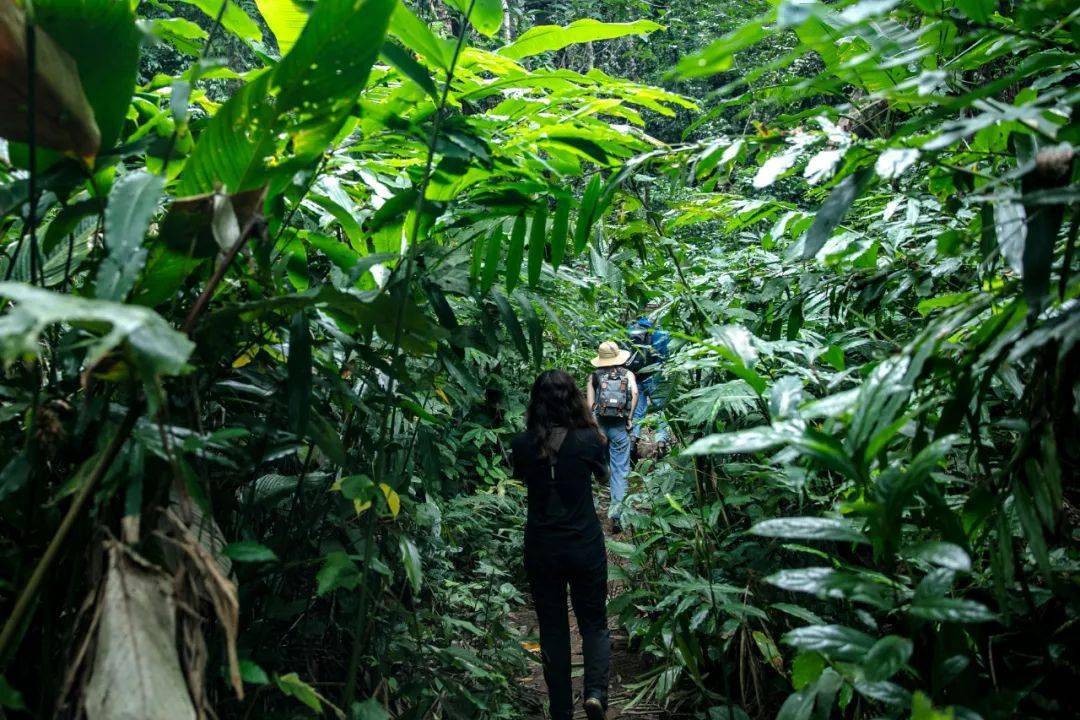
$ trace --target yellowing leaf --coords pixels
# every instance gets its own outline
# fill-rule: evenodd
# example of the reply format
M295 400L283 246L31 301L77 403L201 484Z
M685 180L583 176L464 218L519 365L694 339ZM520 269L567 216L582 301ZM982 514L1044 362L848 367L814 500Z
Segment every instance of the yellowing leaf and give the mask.
M393 516L396 518L400 511L400 497L394 490L384 483L380 483L379 487L385 495L388 506Z
M241 368L251 363L254 358L259 352L260 348L256 345L249 348L234 360L232 364L232 368Z
M687 514L685 510L677 500L669 493L665 494L665 496L670 506L675 510L683 514Z

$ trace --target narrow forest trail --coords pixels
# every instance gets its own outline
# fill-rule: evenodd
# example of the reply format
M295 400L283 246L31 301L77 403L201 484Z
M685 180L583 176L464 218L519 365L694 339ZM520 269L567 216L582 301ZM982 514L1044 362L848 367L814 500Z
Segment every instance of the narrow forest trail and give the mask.
M608 621L612 645L608 719L632 717L638 720L668 720L672 715L654 704L640 703L631 708L626 708L635 695L629 687L638 681L639 677L648 667L648 658L630 649L626 632L617 626L611 616ZM547 689L539 656L537 618L530 599L526 605L510 613L506 620L519 635L523 647L530 648L529 674L516 680L525 702L523 717L527 720L547 720ZM583 668L582 641L572 608L568 608L571 637L572 670L575 702L575 720L585 720L582 704L582 678ZM599 494L595 497L598 514L606 519L608 507L607 498ZM608 580L608 601L612 600L620 590L620 581ZM610 522L604 519L605 540L612 540ZM625 563L624 559L608 552L608 563ZM522 588L523 593L528 597L528 588Z

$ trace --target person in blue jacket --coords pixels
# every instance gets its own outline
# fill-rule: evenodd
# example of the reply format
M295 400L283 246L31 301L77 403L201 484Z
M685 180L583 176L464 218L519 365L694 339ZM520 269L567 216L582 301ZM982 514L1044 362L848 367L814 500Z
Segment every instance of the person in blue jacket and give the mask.
M634 370L638 381L640 397L634 409L632 437L635 441L639 438L641 429L640 421L649 410L658 411L662 408L666 399L661 391L662 383L662 366L669 354L670 334L662 329L658 321L653 321L647 316L642 316L629 325L628 331L637 366ZM657 430L656 441L661 443L666 441L667 429L662 424Z

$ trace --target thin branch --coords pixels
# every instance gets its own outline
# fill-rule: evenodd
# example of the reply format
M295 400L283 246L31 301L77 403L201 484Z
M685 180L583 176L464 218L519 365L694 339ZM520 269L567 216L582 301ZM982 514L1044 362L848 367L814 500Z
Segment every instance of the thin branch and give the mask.
M256 210L246 223L238 239L226 254L224 258L218 265L206 286L189 312L182 327L183 332L190 336L194 329L198 319L251 233L261 221L261 215ZM262 203L262 194L255 207L258 208Z

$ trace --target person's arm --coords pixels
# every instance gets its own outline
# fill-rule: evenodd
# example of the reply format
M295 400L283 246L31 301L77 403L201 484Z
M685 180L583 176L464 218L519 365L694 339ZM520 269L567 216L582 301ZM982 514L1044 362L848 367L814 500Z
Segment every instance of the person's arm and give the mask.
M595 402L593 384L593 376L590 372L587 382L587 388L586 393L587 405L590 412L594 412L594 406Z
M633 372L627 371L631 395L630 415L627 419L627 428L630 429L633 423L633 419L639 395L635 376Z

